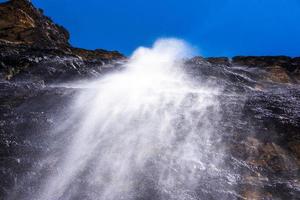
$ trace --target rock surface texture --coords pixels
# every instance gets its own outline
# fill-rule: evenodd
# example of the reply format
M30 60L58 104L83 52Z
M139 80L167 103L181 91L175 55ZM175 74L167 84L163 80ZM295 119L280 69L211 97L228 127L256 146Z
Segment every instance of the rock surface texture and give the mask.
M223 86L224 93L218 97L221 103L222 116L220 133L225 147L227 168L235 173L237 177L225 177L225 182L234 192L217 191L212 188L205 188L205 180L199 184L199 199L299 199L300 193L300 57L296 58L281 56L247 57L239 56L231 59L225 58L208 58L196 57L185 61L185 71L194 79L199 80L199 84L213 80L219 85ZM72 99L78 88L62 87L59 83L99 77L112 71L120 69L120 63L126 62L126 58L121 54L115 51L97 50L87 50L73 47L68 43L69 35L68 31L44 16L42 10L36 8L27 0L13 0L0 4L0 178L0 199L5 199L12 193L16 191L23 194L34 192L35 185L21 187L21 179L27 176L44 176L32 170L37 164L37 158L47 152L49 147L48 139L55 136L46 134L62 119L57 117ZM20 195L14 199L23 199ZM230 178L235 179L234 184Z

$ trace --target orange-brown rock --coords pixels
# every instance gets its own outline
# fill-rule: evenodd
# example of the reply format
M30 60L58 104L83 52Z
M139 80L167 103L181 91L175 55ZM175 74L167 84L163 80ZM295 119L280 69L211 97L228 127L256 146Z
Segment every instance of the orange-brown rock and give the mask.
M243 199L248 200L260 200L262 199L267 200L271 200L273 199L271 194L269 193L262 192L258 190L252 189L245 189L242 193L242 195Z
M0 40L15 43L28 44L48 48L52 48L56 47L65 48L70 45L68 43L69 35L68 31L63 27L53 23L51 19L43 15L42 10L36 9L29 1L25 0L13 0L0 4Z
M294 171L298 170L298 166L297 159L293 156L289 154L291 153L284 149L280 146L272 142L273 143L266 143L262 142L256 138L251 137L247 137L246 141L245 141L241 144L240 148L243 147L241 150L245 152L246 157L245 158L247 163L256 168L267 168L272 171L275 172L280 172L290 170L290 171Z
M288 73L285 69L280 66L271 66L266 68L268 72L268 74L266 78L271 80L272 81L282 83L287 83L291 82L291 78L289 77Z

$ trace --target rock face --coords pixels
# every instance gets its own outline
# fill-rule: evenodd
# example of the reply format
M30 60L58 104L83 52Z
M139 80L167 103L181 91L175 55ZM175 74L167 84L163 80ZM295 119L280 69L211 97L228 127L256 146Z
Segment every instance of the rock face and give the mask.
M15 44L0 44L0 75L2 79L9 80L37 80L44 81L49 83L54 82L69 81L81 78L90 78L101 75L105 72L113 70L117 68L110 64L121 61L123 57L119 53L100 50L91 51L77 48L72 48L72 52L61 49L43 49L32 46Z
M299 72L299 65L295 64L294 59L287 57L239 57L238 62L235 57L230 63L224 62L224 59L211 59L197 57L187 61L186 71L194 78L199 78L199 82L215 82L215 84L223 86L224 93L219 98L222 110L222 127L220 131L223 136L222 142L225 146L229 170L234 172L234 177L238 177L236 181L235 191L239 191L239 197L224 197L224 199L297 199L300 193L299 186L300 178L299 174L300 160L299 148L300 140L300 92L298 70ZM293 71L290 70L290 65L293 66Z
M27 0L14 0L0 4L0 178L0 200L17 191L21 194L31 193L35 186L28 183L22 183L22 179L28 176L44 176L31 170L38 165L36 159L49 151L49 137L52 141L55 136L48 134L62 119L58 117L62 110L67 109L67 106L79 89L55 85L59 83L97 77L109 72L120 69L120 63L125 62L125 57L116 51L96 50L87 50L73 47L68 43L69 33L62 27L54 23ZM223 94L219 96L222 117L220 133L222 138L226 155L227 170L234 173L234 177L225 177L221 182L233 189L230 191L218 191L213 188L205 188L205 182L201 183L204 189L199 188L199 199L213 199L215 195L225 199L297 199L300 195L300 87L300 58L292 58L284 56L240 57L228 58L208 58L196 57L186 61L184 68L187 74L199 82L213 82L223 87ZM17 193L14 199L23 199Z
M8 2L1 4L0 9L0 39L20 44L26 44L35 45L41 47L52 48L56 47L61 48L65 48L68 46L69 34L67 30L61 26L53 23L50 18L44 16L42 10L35 9L29 1L23 0L13 0Z

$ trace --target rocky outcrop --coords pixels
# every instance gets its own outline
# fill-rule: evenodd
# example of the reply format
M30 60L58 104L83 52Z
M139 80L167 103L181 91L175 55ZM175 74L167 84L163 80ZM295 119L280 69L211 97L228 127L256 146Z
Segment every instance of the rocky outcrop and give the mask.
M36 9L29 1L25 0L11 0L0 5L0 39L6 41L13 43L22 44L26 44L44 48L66 48L69 46L68 42L69 38L69 34L67 30L61 26L53 23L51 19L43 15L43 11L40 9Z
M32 46L17 44L19 45L10 45L2 44L0 47L0 78L7 80L19 80L34 81L39 80L47 83L60 82L64 82L78 79L90 78L102 75L103 73L117 69L117 64L113 65L111 63L116 63L121 61L123 57L118 52L100 51L94 51L74 48L74 52L69 52L59 49L43 49Z
M231 67L247 67L256 68L263 71L261 74L266 73L261 78L267 81L271 81L279 83L300 83L300 57L296 57L294 58L286 56L237 56L230 59L226 57L210 57L206 58L199 56L193 58L186 61L186 63L192 63L200 65L200 64L207 65L215 65Z
M232 58L232 63L238 65L246 66L250 67L254 67L261 66L259 67L277 66L281 66L291 72L296 71L294 70L299 69L300 65L300 58L298 57L293 58L286 56L237 56Z
M28 81L29 75L34 80L38 79L52 82L56 81L80 78L85 78L101 74L105 71L108 71L107 64L124 58L124 56L118 52L114 51L99 50L89 50L72 47L69 43L69 34L67 30L61 26L56 24L48 17L44 16L42 9L36 9L28 0L13 0L0 4L0 77L9 80L13 78L22 79L26 77ZM55 61L60 60L59 63Z
M212 57L206 58L197 56L187 61L187 63L191 62L200 64L201 63L203 64L208 63L212 65L217 65L231 67L245 67L256 68L262 70L261 74L265 73L262 79L279 83L300 83L300 57L294 57L294 58L286 56L236 56L231 59L224 57Z
M289 82L299 82L300 74L300 57L290 58L292 57L284 56L237 56L232 58L232 63L233 65L237 65L251 67L257 67L266 69L270 74L271 75L266 77L276 82L288 83Z
M226 57L210 57L206 58L207 61L213 64L229 65L230 65L230 59Z

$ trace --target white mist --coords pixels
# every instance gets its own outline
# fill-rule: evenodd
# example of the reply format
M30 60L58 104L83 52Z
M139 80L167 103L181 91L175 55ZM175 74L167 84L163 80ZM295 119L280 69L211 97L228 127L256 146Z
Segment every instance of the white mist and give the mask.
M47 177L38 194L35 198L41 200L76 199L81 197L88 199L113 200L122 199L146 199L145 195L154 195L150 199L196 199L195 191L198 186L198 180L207 173L216 173L219 158L211 140L218 117L218 103L214 97L218 92L217 88L195 84L181 71L182 59L191 55L192 49L183 41L175 39L163 39L156 41L152 48L141 47L135 51L122 72L113 74L84 86L91 89L85 89L78 96L71 110L70 116L58 129L59 134L68 134L69 141L65 143L65 152L61 155L57 168Z

